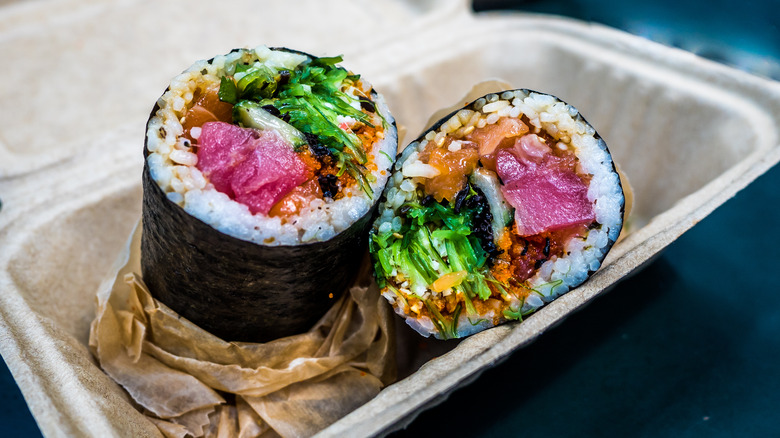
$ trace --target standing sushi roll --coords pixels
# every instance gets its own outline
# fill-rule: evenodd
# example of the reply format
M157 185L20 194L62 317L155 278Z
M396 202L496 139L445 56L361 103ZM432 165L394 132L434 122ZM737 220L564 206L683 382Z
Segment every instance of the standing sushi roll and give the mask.
M325 313L353 279L362 258L371 215L387 181L397 147L397 130L384 100L365 79L337 65L341 58L320 58L287 49L240 49L193 65L174 79L157 103L147 124L143 178L143 227L141 263L144 282L158 300L206 330L229 341L264 341L305 331Z
M574 108L555 97L527 90L513 90L487 95L442 119L402 151L379 207L379 216L371 229L370 248L381 292L408 324L421 334L442 339L463 337L510 320L519 320L585 281L599 266L618 237L623 223L624 197L620 181L606 144Z

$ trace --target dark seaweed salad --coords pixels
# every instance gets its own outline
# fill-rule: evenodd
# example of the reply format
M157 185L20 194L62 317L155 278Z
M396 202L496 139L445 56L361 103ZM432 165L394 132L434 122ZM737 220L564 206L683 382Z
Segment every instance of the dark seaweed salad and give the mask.
M219 99L234 105L234 121L243 125L264 129L269 124L293 143L297 150L308 145L315 157L330 156L339 170L338 177L347 172L359 183L362 190L371 196L369 184L375 178L365 169L368 161L363 143L357 134L340 126L339 117L351 117L364 126L374 128L371 114L378 114L375 105L369 96L364 96L357 85L361 76L348 72L345 68L335 65L343 60L341 56L329 57L315 57L307 55L307 59L291 68L275 65L269 65L260 61L252 63L246 62L237 64L233 76L222 76L219 92ZM359 94L353 96L341 91L354 85ZM380 116L384 126L387 122Z

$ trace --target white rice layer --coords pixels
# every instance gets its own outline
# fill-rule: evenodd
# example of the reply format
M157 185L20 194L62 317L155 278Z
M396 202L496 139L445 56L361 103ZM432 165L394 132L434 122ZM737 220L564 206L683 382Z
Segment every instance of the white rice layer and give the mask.
M226 234L244 240L267 245L291 245L328 240L346 229L366 214L379 196L389 176L398 141L394 121L382 96L378 94L372 96L377 109L389 127L383 131L384 137L366 150L369 161L376 165L375 180L370 182L371 198L356 184L342 190L340 199L316 199L297 213L284 219L252 213L246 205L237 202L215 189L197 167L197 154L183 135L182 119L191 105L196 89L219 85L221 76L234 74L238 62L259 62L291 68L308 58L303 55L282 51L275 51L262 46L252 50L241 50L216 57L210 62L203 60L197 62L172 80L169 88L158 101L159 110L152 116L147 125L147 162L152 178L166 194L168 199L182 207L186 212ZM360 85L364 92L371 91L371 85L361 78ZM199 128L193 128L191 135L196 138L199 134Z

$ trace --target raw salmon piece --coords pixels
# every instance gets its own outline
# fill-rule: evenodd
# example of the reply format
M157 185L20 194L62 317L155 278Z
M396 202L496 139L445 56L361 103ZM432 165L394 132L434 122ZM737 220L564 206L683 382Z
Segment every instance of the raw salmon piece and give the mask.
M192 141L191 130L194 127L202 127L205 123L214 121L231 122L232 120L233 105L219 100L218 94L219 86L208 89L202 92L199 96L195 98L195 103L187 112L182 121L183 135Z
M479 144L479 152L480 156L484 156L493 154L503 140L507 138L513 138L527 133L530 129L523 122L515 118L502 118L496 124L487 125L482 128L475 130L465 138L468 140L473 141Z

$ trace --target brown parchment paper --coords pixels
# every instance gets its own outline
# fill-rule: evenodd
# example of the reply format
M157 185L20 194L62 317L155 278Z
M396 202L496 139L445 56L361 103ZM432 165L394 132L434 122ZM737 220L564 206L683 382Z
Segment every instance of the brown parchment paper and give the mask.
M311 436L376 396L382 387L392 382L395 377L395 344L390 310L370 277L369 264L365 263L355 284L309 332L262 344L226 342L201 329L151 297L140 276L140 229L138 225L115 265L112 276L101 285L97 295L97 313L90 330L89 346L102 369L126 390L139 410L144 414L168 437L200 436L239 437L275 436L290 437Z

